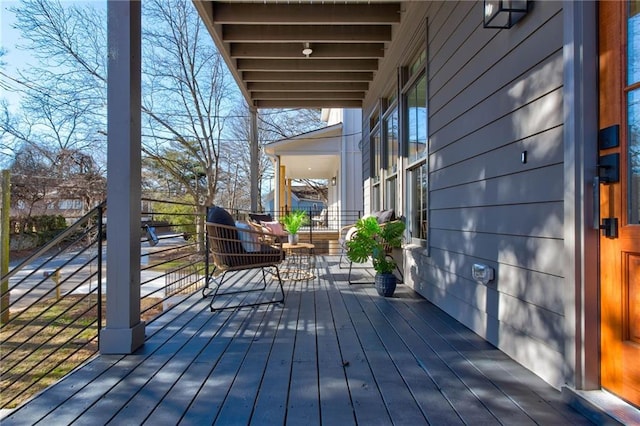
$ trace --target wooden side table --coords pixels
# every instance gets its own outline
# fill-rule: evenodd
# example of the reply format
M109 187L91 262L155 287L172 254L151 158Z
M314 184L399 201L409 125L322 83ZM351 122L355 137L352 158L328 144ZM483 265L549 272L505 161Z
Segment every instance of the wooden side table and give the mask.
M315 245L310 243L304 243L300 242L296 244L283 243L282 248L286 251L287 255L286 265L282 272L284 280L285 279L296 281L310 280L315 278L314 270L315 268L315 252L314 254Z

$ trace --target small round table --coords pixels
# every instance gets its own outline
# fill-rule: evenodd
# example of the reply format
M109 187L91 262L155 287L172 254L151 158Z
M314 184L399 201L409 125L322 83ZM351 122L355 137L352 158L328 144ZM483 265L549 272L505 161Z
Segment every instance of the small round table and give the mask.
M310 280L315 278L314 270L315 268L315 253L314 255L315 244L299 242L297 244L283 243L282 248L286 251L287 255L286 267L283 270L283 278L295 281Z

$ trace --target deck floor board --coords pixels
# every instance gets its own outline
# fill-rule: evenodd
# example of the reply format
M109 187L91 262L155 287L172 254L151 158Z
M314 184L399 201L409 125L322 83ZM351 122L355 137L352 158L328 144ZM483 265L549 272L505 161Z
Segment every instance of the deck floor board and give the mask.
M200 293L192 295L146 326L147 343L131 356L99 356L3 418L2 425L45 423L58 424L195 424L316 425L531 424L591 424L563 402L559 392L430 303L401 284L393 298L380 298L371 285L349 285L336 256L318 257L314 280L285 282L286 303L233 310L210 312L209 298L203 299ZM255 272L238 274L227 283L235 289L251 287L260 276ZM222 304L253 295L244 293L219 300ZM361 268L354 277L367 280L371 273Z

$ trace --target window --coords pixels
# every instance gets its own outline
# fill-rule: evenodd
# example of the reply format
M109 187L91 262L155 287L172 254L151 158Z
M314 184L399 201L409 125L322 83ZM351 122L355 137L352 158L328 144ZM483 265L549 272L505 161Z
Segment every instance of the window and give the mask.
M82 200L76 199L63 199L58 201L58 208L61 210L81 210L82 208Z
M397 212L396 205L396 195L397 179L395 175L386 179L385 196L385 203L384 208L388 210L389 209L393 209Z
M419 243L415 240L427 240L428 208L427 200L428 190L428 180L427 167L426 162L408 171L409 181L409 210L410 214L408 218L408 229L412 242Z
M406 209L407 229L412 243L426 246L428 236L428 133L427 90L426 67L426 49L423 49L415 58L405 71L405 81L402 102L403 108L401 116L403 117L402 151L406 158L405 170L406 174Z
M386 166L387 174L394 174L397 172L398 154L399 150L398 127L398 111L395 107L385 121L386 158Z
M381 210L381 192L380 182L383 156L380 124L379 110L377 108L372 114L369 121L370 129L370 134L369 138L370 142L370 170L371 182L372 180L370 207L371 211Z
M426 76L423 74L412 86L408 91L406 97L407 126L408 148L408 161L412 163L426 156L427 128L426 89Z

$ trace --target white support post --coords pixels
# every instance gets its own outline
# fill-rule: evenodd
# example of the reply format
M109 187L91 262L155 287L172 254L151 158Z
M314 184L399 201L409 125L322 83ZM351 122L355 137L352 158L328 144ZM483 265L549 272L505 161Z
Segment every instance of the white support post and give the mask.
M108 0L108 94L107 221L108 238L107 257L107 286L106 327L101 330L100 349L101 354L130 354L144 343L145 324L140 319L140 234L141 194L141 2L134 0Z

